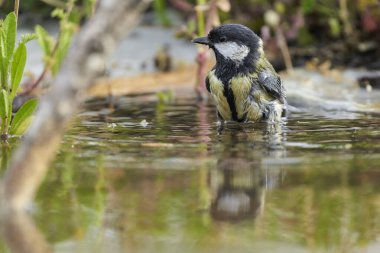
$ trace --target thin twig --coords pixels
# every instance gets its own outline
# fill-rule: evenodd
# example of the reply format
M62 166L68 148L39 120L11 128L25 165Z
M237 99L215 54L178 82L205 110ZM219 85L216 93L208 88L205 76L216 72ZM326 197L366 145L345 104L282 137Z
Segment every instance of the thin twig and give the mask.
M31 84L25 87L18 95L19 96L26 96L31 94L33 90L37 88L43 80L44 80L51 69L52 67L52 61L49 61L45 63L44 68L42 72L38 78ZM61 30L60 30L55 44L52 52L51 53L50 57L53 58L55 57L55 53L57 52L59 45L60 38L62 33Z
M175 8L181 11L182 12L193 12L194 8L194 6L190 3L185 0L169 0L169 3Z
M287 43L284 35L282 29L278 27L278 28L275 29L277 40L278 45L280 49L282 56L283 57L287 72L290 74L294 73L293 72L293 66L291 57Z
M33 91L33 90L37 88L40 84L46 77L48 73L51 69L53 66L51 59L45 63L44 68L42 72L38 78L31 84L27 86L23 89L24 90L17 95L21 96L25 96L30 95ZM49 57L54 59L58 50L60 43L62 35L62 32L65 28L61 25L55 44L53 49L51 52ZM66 11L66 13L71 13L74 7L74 3L73 2L69 2L69 3L65 5ZM63 20L60 21L65 23L69 21L68 20L70 15L66 15Z
M18 19L19 7L19 0L15 0L14 8L14 12L16 16L16 19Z

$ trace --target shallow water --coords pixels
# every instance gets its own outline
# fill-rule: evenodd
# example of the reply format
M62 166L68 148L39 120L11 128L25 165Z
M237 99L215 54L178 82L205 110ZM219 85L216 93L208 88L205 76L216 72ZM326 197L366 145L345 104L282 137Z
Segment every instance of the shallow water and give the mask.
M282 125L269 127L265 124L228 124L223 132L218 136L214 107L196 103L193 98L178 98L167 104L140 97L122 98L111 111L105 101L91 100L66 134L58 154L31 210L38 228L56 252L292 252L380 252L380 117L369 114L356 114L350 119L318 116L311 113L293 113ZM7 246L0 239L0 252L8 252Z

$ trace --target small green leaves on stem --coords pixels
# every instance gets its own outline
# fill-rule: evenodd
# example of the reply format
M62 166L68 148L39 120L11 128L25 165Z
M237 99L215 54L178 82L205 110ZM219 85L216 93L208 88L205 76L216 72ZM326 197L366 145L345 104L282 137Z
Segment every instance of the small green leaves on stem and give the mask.
M31 122L33 118L33 114L37 107L38 103L37 99L31 99L26 102L17 112L13 118L10 128L9 134L14 135L20 135L24 134L24 133Z
M50 35L48 33L42 26L38 25L35 27L35 31L36 33L38 38L38 42L43 51L45 55L49 55L52 53L54 45L54 41Z
M69 48L70 46L74 31L73 26L68 25L67 28L61 30L60 38L59 39L59 43L55 53L55 59L54 63L55 63L52 67L52 72L54 76L57 74L60 68L61 64L66 56Z
M22 35L19 43L23 43L24 44L28 43L28 42L33 40L38 39L38 38L37 34L33 33L31 33L33 34L27 33Z
M19 42L16 51L17 19L16 14L11 11L4 20L0 22L0 124L1 138L6 139L9 134L22 134L31 120L31 114L33 113L36 106L36 101L29 102L23 105L12 120L12 107L13 101L17 93L23 74L26 62L27 54L25 43L36 38L36 34L27 34L22 36Z

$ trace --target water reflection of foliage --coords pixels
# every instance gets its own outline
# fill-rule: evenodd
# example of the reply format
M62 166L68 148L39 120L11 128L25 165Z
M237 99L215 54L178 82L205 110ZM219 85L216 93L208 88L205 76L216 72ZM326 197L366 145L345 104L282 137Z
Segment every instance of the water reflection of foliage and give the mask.
M340 152L322 156L312 150L284 146L284 137L302 141L302 136L293 136L297 133L306 134L300 130L284 131L292 135L270 133L265 124L238 130L232 123L219 137L212 129L215 118L210 114L205 119L203 114L193 112L208 112L209 108L194 108L182 101L175 105L168 103L160 110L146 109L131 113L131 118L125 118L125 109L121 108L107 119L126 125L108 129L105 123L76 127L68 134L55 164L38 196L36 217L39 226L52 243L73 240L94 248L104 246L111 240L117 241L123 249L170 249L174 251L188 246L190 251L209 249L215 251L234 248L251 250L260 242L265 241L274 246L276 242L314 250L336 249L343 252L362 247L374 242L380 231L380 210L377 166L380 162L376 155L349 154L344 157L339 156ZM226 170L234 173L232 186L239 189L252 188L257 194L253 196L256 206L251 215L235 223L221 222L212 218L210 209L219 189L223 188L223 174ZM152 130L128 122L137 122L145 118L154 125ZM303 159L300 163L289 162L289 148L292 155L299 155ZM315 131L309 131L307 139L317 142L314 138ZM171 160L173 156L177 159L184 158L183 162L176 160L172 164L161 160ZM157 144L145 146L147 140ZM159 146L163 143L171 143L171 146ZM302 129L316 129L303 125ZM116 155L123 160L112 159ZM290 122L291 128L295 127L294 122ZM155 107L152 102L147 108ZM347 137L338 134L343 140Z
M292 227L297 232L289 237L310 247L337 248L346 253L354 247L361 247L375 241L380 228L374 221L378 219L380 211L378 201L379 190L374 183L375 179L369 181L365 180L355 183L351 180L359 177L352 160L344 161L338 159L327 164L314 166L310 164L307 168L303 166L294 170L301 169L305 173L298 173L294 171L288 171L284 185L267 194L267 203L271 203L271 207L266 211L270 214L263 218L263 226L269 225L272 229L267 230L266 234L276 240L289 240L285 235L289 235L288 229ZM368 178L367 172L360 172L361 177ZM332 169L338 167L342 169ZM294 212L299 214L294 216ZM373 176L380 176L375 174Z
M60 164L64 166L55 166L51 169L47 180L51 183L42 185L37 197L37 203L39 210L36 214L36 221L39 227L46 233L47 239L51 242L66 240L69 238L82 239L90 228L92 226L97 226L101 227L104 218L105 200L104 166L102 160L102 155L95 160L96 167L94 168L90 165L88 160L84 160L78 161L73 152L66 152L58 156L56 164ZM85 170L92 170L95 169L93 173L88 174ZM49 220L48 224L45 220Z
M6 144L2 144L4 145L1 145L0 162L0 171L1 173L5 171L7 167L9 160L11 151L10 150L10 146Z
M359 157L354 161L330 160L328 164L308 164L289 168L282 166L286 171L286 176L282 183L266 192L264 208L256 220L247 220L236 225L222 224L212 221L200 197L211 190L206 178L197 170L126 170L122 168L104 171L88 169L74 170L71 177L74 185L80 183L73 193L57 194L50 192L59 189L71 187L59 187L63 184L70 186L65 180L56 180L63 175L48 176L49 187L41 190L47 196L39 195L39 199L45 199L39 203L41 210L59 210L61 215L44 211L39 224L43 231L50 231L50 241L59 241L66 238L84 238L91 227L112 229L123 238L123 245L128 248L142 247L141 242L147 240L154 244L163 241L187 243L197 241L197 248L208 247L219 249L224 245L219 243L224 238L240 243L252 240L271 240L297 243L311 249L321 247L343 249L368 244L374 240L380 229L379 224L375 222L380 213L379 190L376 184L377 174L370 171L357 172L355 164L363 162ZM240 170L235 184L247 187L249 167L261 176L266 175L261 162L252 160L246 171ZM96 190L100 185L109 185L106 197ZM214 165L208 164L205 171L218 172ZM76 168L84 163L75 158L73 162ZM266 165L266 169L273 171L277 165ZM105 206L113 207L105 212L106 217L102 215ZM264 182L258 182L259 190L263 190ZM235 160L235 165L242 169L241 163ZM49 226L44 225L47 218L51 221ZM343 169L330 169L339 166ZM239 239L235 237L239 230ZM49 199L53 194L56 199ZM71 170L67 166L63 170ZM93 215L95 211L98 221ZM66 163L72 158L67 158Z

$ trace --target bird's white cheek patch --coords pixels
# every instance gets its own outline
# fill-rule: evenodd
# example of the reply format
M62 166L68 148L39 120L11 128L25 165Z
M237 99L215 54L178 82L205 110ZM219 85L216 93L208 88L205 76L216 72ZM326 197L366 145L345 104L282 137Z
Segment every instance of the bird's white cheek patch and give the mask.
M230 59L237 62L242 62L249 53L250 51L248 47L244 45L240 45L235 42L222 42L224 43L219 43L215 44L215 47L218 51L221 54L226 58Z

